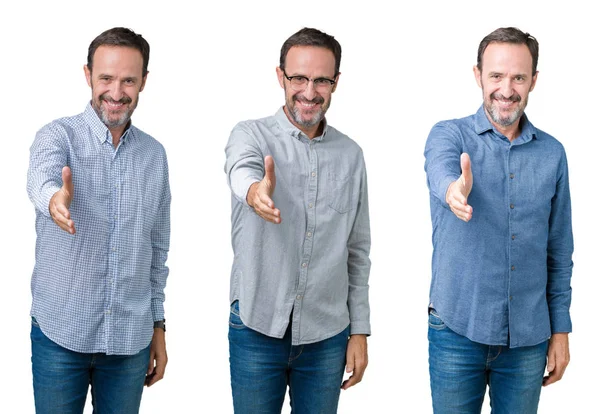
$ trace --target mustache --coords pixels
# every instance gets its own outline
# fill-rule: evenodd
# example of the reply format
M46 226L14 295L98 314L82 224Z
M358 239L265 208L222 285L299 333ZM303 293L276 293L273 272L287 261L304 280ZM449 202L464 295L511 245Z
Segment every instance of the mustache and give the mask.
M117 103L128 104L132 102L132 99L126 96L123 96L121 99L117 100L112 99L108 94L102 94L99 98L100 100L104 100L111 103Z
M500 93L493 93L491 96L491 98L499 100L509 100L513 102L520 102L521 100L521 96L517 94L514 94L509 97L505 97Z
M298 101L302 102L307 103L321 104L324 103L324 98L319 96L315 96L312 100L309 100L303 96L295 95L294 94L293 99L294 101Z

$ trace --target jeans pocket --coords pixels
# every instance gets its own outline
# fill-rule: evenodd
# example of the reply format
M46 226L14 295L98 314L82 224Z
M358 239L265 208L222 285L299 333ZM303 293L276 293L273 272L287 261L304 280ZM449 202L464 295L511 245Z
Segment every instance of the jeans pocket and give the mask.
M329 183L331 189L329 205L330 207L339 213L346 213L355 208L357 204L357 195L353 194L354 189L352 175L344 176L339 176L331 173L328 175Z
M232 303L230 307L229 326L236 329L241 329L245 328L245 326L242 321L239 314L239 301L237 300Z
M428 323L429 327L436 330L441 330L445 328L446 326L445 324L439 316L434 308L430 308L429 312L429 316Z
M31 316L31 322L32 326L39 328L39 325L35 317Z

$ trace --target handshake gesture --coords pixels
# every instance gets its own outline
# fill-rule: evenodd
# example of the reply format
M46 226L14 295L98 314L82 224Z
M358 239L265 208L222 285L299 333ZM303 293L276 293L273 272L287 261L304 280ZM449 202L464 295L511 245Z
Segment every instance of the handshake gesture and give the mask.
M275 188L276 182L274 166L274 159L270 156L266 156L264 159L265 173L264 177L261 181L253 183L249 189L246 198L248 205L253 208L258 215L266 221L277 224L281 223L281 216L280 211L276 208L272 199L271 198Z
M462 173L460 177L449 185L446 194L446 201L452 212L460 219L467 222L472 218L473 210L472 206L468 205L467 202L468 197L472 189L473 181L470 158L467 153L462 153L460 158L461 170Z
M62 170L62 178L63 184L62 188L53 195L49 203L49 211L54 222L62 229L71 234L75 234L75 230L74 223L70 215L69 208L73 198L74 190L71 171L69 167L65 166Z

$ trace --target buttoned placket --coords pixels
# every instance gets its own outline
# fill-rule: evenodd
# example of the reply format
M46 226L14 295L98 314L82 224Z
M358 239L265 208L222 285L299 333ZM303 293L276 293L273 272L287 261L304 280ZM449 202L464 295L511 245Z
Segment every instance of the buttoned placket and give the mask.
M308 182L308 190L306 198L306 227L303 240L302 257L300 268L298 286L296 292L296 297L294 303L294 308L292 328L292 344L297 345L300 339L300 318L302 306L308 278L309 265L311 260L316 221L316 199L318 187L318 157L315 148L318 143L315 138L307 142L308 148L308 164L309 168L307 176ZM305 142L306 138L302 137L301 141Z
M108 173L111 197L110 198L107 218L110 225L109 241L108 272L106 280L105 317L105 344L107 353L110 353L112 348L112 333L114 321L114 317L112 310L116 294L116 290L119 266L119 247L118 237L120 210L122 190L121 182L122 172L120 155L123 151L123 137L116 149L110 139L105 142L104 146L109 165L109 171Z

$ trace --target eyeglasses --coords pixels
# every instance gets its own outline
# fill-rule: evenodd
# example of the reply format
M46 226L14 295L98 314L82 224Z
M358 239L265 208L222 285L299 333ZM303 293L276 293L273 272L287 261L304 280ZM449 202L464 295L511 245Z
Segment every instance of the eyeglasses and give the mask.
M287 76L284 70L283 74L285 78L290 82L293 90L298 91L304 91L308 86L308 82L313 81L314 89L319 92L330 92L337 81L330 79L322 77L314 79L309 79L308 77L299 75L293 76Z

